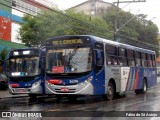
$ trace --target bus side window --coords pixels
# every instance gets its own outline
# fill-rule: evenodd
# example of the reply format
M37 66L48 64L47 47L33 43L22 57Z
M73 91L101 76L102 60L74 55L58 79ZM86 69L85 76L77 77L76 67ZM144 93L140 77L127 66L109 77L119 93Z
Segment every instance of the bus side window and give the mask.
M141 53L142 65L142 67L147 67L146 54L147 53Z
M106 50L106 63L108 66L113 65L113 66L117 65L117 50L116 46L113 46L106 44L105 48Z
M134 50L132 50L128 49L127 51L128 65L132 67L136 66L135 65L135 61Z
M152 57L153 67L156 67L155 55L152 54Z
M128 66L126 55L126 49L124 48L119 47L118 50L118 64L121 66Z
M141 55L140 52L136 51L135 52L136 65L137 67L141 67L142 65L141 59Z
M148 67L154 67L152 65L151 54L147 54L147 61Z

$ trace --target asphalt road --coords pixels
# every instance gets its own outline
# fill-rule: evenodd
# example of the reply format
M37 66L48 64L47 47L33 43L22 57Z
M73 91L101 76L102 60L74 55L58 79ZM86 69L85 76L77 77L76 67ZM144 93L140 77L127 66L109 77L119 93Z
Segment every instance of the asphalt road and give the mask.
M77 119L92 120L102 119L106 120L106 118L113 119L123 119L121 120L127 119L131 119L129 120L136 119L159 120L160 118L160 79L158 79L158 81L157 85L149 89L148 90L146 94L143 94L137 95L133 92L127 92L125 97L120 97L111 101L103 101L103 100L100 96L94 97L88 96L86 97L82 97L78 100L74 102L70 102L65 98L61 99L61 103L57 102L57 99L53 96L48 97L48 96L39 97L37 102L31 102L29 101L29 97L25 96L15 97L9 97L0 99L0 111L3 112L9 111L21 113L28 112L40 112L42 118L38 116L38 117L33 118L31 117L27 119L35 119L40 120L38 119L50 120L54 119L54 116L56 116L56 120L64 120ZM17 118L15 117L11 118L6 118L15 120L20 119L25 119L23 117ZM7 119L5 118L0 118L1 119ZM140 117L136 117L139 115Z

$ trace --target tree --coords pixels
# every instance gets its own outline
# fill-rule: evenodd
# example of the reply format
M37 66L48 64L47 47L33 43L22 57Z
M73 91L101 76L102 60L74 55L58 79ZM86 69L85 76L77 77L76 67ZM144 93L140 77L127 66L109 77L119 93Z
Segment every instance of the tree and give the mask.
M22 24L21 22L21 27L19 31L19 35L16 37L21 40L23 40L21 41L27 45L25 46L36 46L40 44L41 44L44 39L43 34L44 36L44 33L42 29L41 28L41 24L39 20L35 17L29 15L25 15L23 18L24 22Z
M5 59L6 61L6 58L9 52L10 51L6 49L8 48L6 48L2 49L2 51L0 52L0 56L2 63Z
M96 17L92 17L88 15L85 15L83 12L79 13L75 13L74 11L68 10L63 13L62 11L54 12L45 11L41 14L39 14L36 16L31 16L27 15L24 17L24 21L20 29L18 38L22 40L22 42L26 44L28 46L37 46L41 44L44 44L46 39L54 36L67 35L73 34L71 35L80 34L78 35L86 34L93 35L109 39L113 39L114 31L115 20L115 16L116 12L115 7L111 7L103 14L99 14L102 16ZM120 28L118 31L118 37L122 42L141 47L146 47L146 45L149 50L150 49L158 51L157 47L154 47L154 45L157 45L157 37L158 29L156 25L152 22L145 19L146 15L137 16L130 13L131 12L126 12L122 10L118 12L118 28ZM143 46L138 43L144 43Z
M4 72L3 71L3 67L4 61L5 61L7 56L9 52L10 51L6 49L8 48L4 48L0 53L0 73Z
M24 21L21 25L18 38L22 40L22 42L26 44L28 46L37 46L40 44L46 43L45 42L45 40L50 37L62 35L79 34L79 35L86 34L96 35L102 37L108 38L112 36L111 33L107 32L107 31L109 28L108 24L101 18L99 17L94 18L90 19L90 16L86 15L83 13L76 13L72 11L66 11L66 13L65 14L60 11L59 13L51 12L48 11L47 13L45 10L43 14L38 14L36 17L27 15L23 17Z
M77 13L73 11L69 10L65 12L68 13L66 14L72 17L77 19L73 19L69 18L68 19L68 23L66 24L70 26L69 31L67 31L67 34L81 34L79 35L84 34L93 35L101 37L107 38L109 39L112 35L112 33L108 32L109 30L109 25L100 17L92 17L91 19L91 16L87 15L82 12ZM78 18L78 20L81 20L79 21L77 21Z
M118 33L119 39L126 43L133 45L135 45L139 47L142 47L156 51L157 55L159 50L158 46L157 35L158 37L158 27L152 22L148 20L146 20L147 15L142 14L138 15L134 15L129 12L126 12L122 10L121 9L118 13L118 28L122 28L118 30ZM102 17L109 25L112 29L112 31L114 31L115 21L115 16L116 12L115 7L110 7L102 16Z

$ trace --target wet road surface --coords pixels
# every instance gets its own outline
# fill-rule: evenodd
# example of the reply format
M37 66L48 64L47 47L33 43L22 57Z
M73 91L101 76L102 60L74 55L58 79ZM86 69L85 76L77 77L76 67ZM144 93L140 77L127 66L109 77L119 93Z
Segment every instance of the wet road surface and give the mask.
M59 116L55 119L58 120L63 120L65 116L65 118L65 120L76 119L81 119L79 118L86 120L93 120L102 119L106 120L107 115L111 115L112 117L109 119L131 119L129 120L135 119L135 117L129 117L124 118L123 115L130 111L136 111L134 112L141 111L146 111L146 112L150 111L154 113L153 111L155 111L158 115L159 117L160 113L156 111L160 111L160 83L157 84L157 85L149 89L148 90L146 94L141 94L137 95L133 92L127 92L125 97L121 97L113 100L111 101L103 101L103 100L100 96L92 97L93 96L82 97L78 100L74 102L69 102L66 97L62 99L60 103L58 103L56 98L53 96L47 97L49 96L39 97L37 102L31 102L29 101L29 97L25 96L19 97L13 97L0 99L0 110L3 111L33 111L39 112L38 111L48 112L50 114L44 117L47 117L45 118L37 118L37 120L41 119L48 120L52 120L54 115ZM137 120L138 119L145 119L154 120L159 120L160 118L156 117L136 117ZM7 118L10 119L17 120L17 118ZM114 111L126 111L124 112L116 112ZM66 118L65 115L68 114L70 115ZM117 117L113 117L111 114L112 114ZM74 111L70 113L68 111ZM70 117L72 116L77 116L75 117ZM107 113L111 111L111 113Z

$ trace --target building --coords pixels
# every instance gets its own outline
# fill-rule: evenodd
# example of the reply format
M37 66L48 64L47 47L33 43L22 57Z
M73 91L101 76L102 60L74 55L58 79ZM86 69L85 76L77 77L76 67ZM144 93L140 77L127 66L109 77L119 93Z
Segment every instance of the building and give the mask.
M58 9L58 7L57 5L53 3L48 0L1 0L0 3L0 50L1 50L7 47L7 49L18 48L26 47L22 44L22 42L17 40L18 31L20 27L20 22L21 24L22 20L23 15L27 13L28 14L34 15L38 14L42 10L48 10L52 8Z
M107 11L108 8L112 6L116 6L112 4L104 1L102 0L87 0L87 1L75 6L69 9L76 11L77 12L83 12L88 15L92 16L96 16Z

